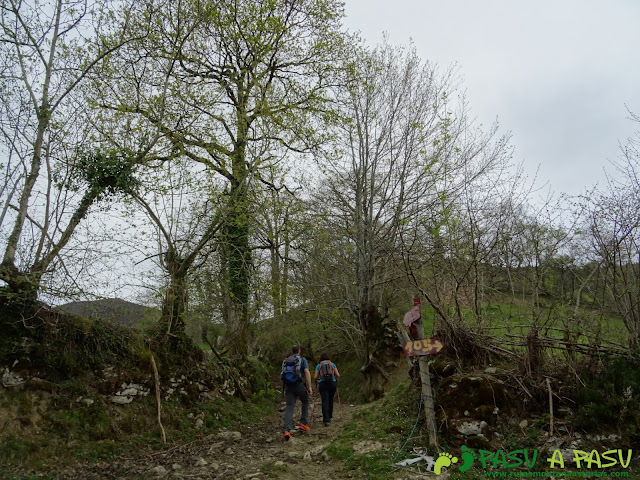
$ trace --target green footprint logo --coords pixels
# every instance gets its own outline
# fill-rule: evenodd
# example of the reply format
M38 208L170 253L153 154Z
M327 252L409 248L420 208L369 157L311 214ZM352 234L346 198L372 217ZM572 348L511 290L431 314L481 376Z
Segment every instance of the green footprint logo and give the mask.
M462 452L461 457L463 462L458 469L462 472L466 472L472 465L475 459L477 458L474 452L466 447L464 444L461 448Z
M439 456L435 463L434 468L434 474L440 475L443 467L448 467L455 463L459 462L457 457L452 457L452 455L444 452L439 454Z

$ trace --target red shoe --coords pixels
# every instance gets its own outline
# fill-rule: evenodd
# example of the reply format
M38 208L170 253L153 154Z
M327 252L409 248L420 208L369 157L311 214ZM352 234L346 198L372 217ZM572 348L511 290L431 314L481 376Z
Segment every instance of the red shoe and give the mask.
M310 431L310 429L309 425L300 423L302 424L299 425L299 429L303 431Z
M285 431L284 434L285 441L286 441L290 440L293 436L292 435L289 431Z

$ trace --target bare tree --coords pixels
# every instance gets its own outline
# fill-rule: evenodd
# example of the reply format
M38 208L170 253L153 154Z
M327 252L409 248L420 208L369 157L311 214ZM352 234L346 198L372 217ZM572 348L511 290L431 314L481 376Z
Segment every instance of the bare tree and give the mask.
M297 291L291 277L295 266L297 245L308 226L304 218L307 214L305 204L301 198L305 182L303 178L293 178L292 172L273 164L261 177L266 183L267 189L256 189L255 224L253 228L255 239L254 251L266 252L266 255L254 254L256 268L259 272L261 265L267 271L263 289L268 292L268 302L271 306L273 316L281 316L299 300L294 293L289 293Z
M611 297L614 305L621 316L629 336L629 347L633 350L640 348L640 133L636 133L621 148L621 157L612 164L618 174L609 176L607 190L593 197L591 212L591 232L594 250L598 255L604 270L603 284L606 291ZM640 124L640 119L637 115L631 114L633 120Z
M469 127L463 95L456 99L457 80L454 69L440 73L434 65L421 62L412 49L404 50L384 44L375 50L358 52L357 59L347 67L346 88L338 93L342 122L336 132L337 146L323 166L327 174L319 198L332 229L346 239L343 253L333 261L343 283L344 298L362 333L365 346L365 358L362 370L368 380L371 396L379 392L387 375L383 359L384 352L396 342L391 334L396 322L389 321L390 292L404 277L401 261L393 261L400 250L408 257L422 235L419 226L436 216L436 209L446 210L468 183L500 161L505 154L506 140L500 139L492 145L490 141L494 132L485 136L476 135Z
M86 107L79 93L88 75L104 57L116 51L132 37L126 18L115 20L120 11L109 11L110 4L83 0L60 0L44 3L7 0L0 7L0 45L1 55L0 76L2 95L0 102L0 132L3 141L0 147L8 159L6 167L7 177L2 187L3 203L0 228L7 233L0 271L0 279L7 283L11 292L32 299L36 297L42 278L68 242L80 221L86 216L90 206L108 189L115 187L118 177L130 168L133 159L114 156L106 152L99 153L91 147L90 129L80 122ZM73 183L87 190L81 195L68 186ZM108 163L111 168L103 167L101 163ZM123 12L131 6L123 5Z

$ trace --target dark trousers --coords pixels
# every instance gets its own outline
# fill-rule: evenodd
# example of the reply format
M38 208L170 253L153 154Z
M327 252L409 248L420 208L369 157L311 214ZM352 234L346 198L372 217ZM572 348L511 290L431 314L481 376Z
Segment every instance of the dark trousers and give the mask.
M307 389L303 382L299 382L295 385L287 385L285 389L286 405L284 416L284 431L290 431L292 426L293 414L296 401L299 397L302 403L302 409L300 423L305 424L309 424L309 397Z
M333 381L320 381L318 387L320 394L322 402L322 406L323 422L330 422L332 418L333 410L333 401L337 388L337 382Z

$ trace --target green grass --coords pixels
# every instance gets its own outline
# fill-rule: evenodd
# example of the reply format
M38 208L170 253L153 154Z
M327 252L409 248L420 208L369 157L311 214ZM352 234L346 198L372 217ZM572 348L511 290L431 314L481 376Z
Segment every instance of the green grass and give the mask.
M596 425L608 428L616 428L622 436L621 441L629 445L637 445L640 440L640 365L637 359L618 358L611 360L602 372L582 379L584 383L574 390L574 399L580 407L573 422L575 428L588 430Z
M437 457L437 453L428 447L428 439L424 427L424 409L417 417L420 392L407 381L387 393L385 397L356 411L339 436L335 438L326 449L331 458L344 462L345 469L352 477L379 480L391 478L395 470L393 464L407 458L412 458L412 447L426 448L428 454ZM640 367L634 360L615 359L610 362L603 371L591 376L582 375L582 379L586 386L580 387L574 395L570 394L574 401L572 423L576 431L581 431L583 426L586 433L599 434L613 431L622 435L615 448L631 448L640 441ZM535 449L540 447L540 432L549 422L549 413L530 411L527 417L534 422L526 433L517 427L517 423L507 422L496 428L503 436L502 450L528 448ZM460 473L456 467L449 471L450 478L458 480L472 480L485 478L485 472L476 468ZM456 439L439 436L439 443L444 452L459 453L460 449ZM369 453L361 454L356 453L359 442L380 442L384 448Z
M335 360L336 365L340 374L340 378L338 382L338 386L341 402L346 403L363 403L365 399L360 387L362 380L362 375L360 371L362 364L361 359L353 357L342 361L338 360Z
M418 420L418 426L415 430L411 439L409 437L416 421L417 407L421 393L408 383L404 382L389 392L381 399L368 405L356 412L338 437L334 439L327 449L329 456L344 462L346 470L351 472L356 478L365 478L373 480L387 479L394 470L393 462L402 460L412 446L425 446L424 437L420 428L423 422L423 413ZM383 445L382 449L359 455L354 449L360 442L379 443ZM405 451L398 450L405 444Z
M482 314L482 327L490 334L496 336L503 336L507 334L526 336L530 331L534 321L538 324L541 334L553 338L562 339L564 334L565 325L574 314L574 306L558 304L543 306L536 310L530 304L516 301L510 302L497 302L485 303L480 306ZM577 315L578 320L571 323L570 330L571 338L575 341L585 344L593 341L596 337L623 345L627 345L628 335L622 319L610 313L606 314L596 312L588 308L581 307ZM475 315L469 308L462 308L462 315L467 325L472 326L479 324Z
M283 462L278 463L276 460L271 460L261 465L260 470L262 472L269 478L278 478L278 473L286 471L289 469L289 465Z
M115 366L129 382L145 382L150 370L150 358L152 350L162 381L176 372L191 372L195 364L199 365L196 376L199 381L215 386L228 379L226 371L220 368L215 359L204 361L204 353L185 336L174 337L163 343L157 337L99 320L74 317L57 313L33 320L45 331L17 348L19 338L0 337L1 364L13 365L14 357L30 357L29 367L38 370L45 379L46 391L38 390L38 386L19 392L4 389L0 394L0 408L10 412L11 430L4 429L0 438L0 478L10 478L11 472L46 471L63 468L75 462L96 462L110 459L128 451L144 452L164 449L172 442L188 442L216 432L221 428L236 428L256 421L275 412L277 395L269 383L269 368L256 358L249 358L244 376L250 383L245 393L252 396L246 404L237 398L221 397L210 400L202 400L195 384L184 385L188 395L162 401L162 420L169 444L162 444L154 394L136 398L133 403L123 406L112 405L107 396L117 389L121 380L99 380L94 372L100 372L106 365ZM88 405L78 401L79 396L95 399L94 404ZM195 429L195 420L198 416L204 423L201 429Z
M111 459L125 452L140 452L159 451L176 442L190 442L217 432L222 428L236 429L244 425L251 425L264 417L276 413L278 395L276 391L270 390L254 394L249 402L244 403L238 398L221 397L212 400L192 402L187 405L177 399L162 402L163 411L162 420L168 440L167 444L162 444L157 419L155 396L136 398L133 403L122 407L96 402L89 406L74 401L78 396L60 394L40 422L41 434L22 438L18 435L6 436L0 440L0 464L6 467L5 472L0 468L0 479L9 478L10 471L49 471L70 465L77 461L84 462L97 462ZM196 430L194 423L198 415L204 422L202 428ZM4 397L3 401L12 401Z

